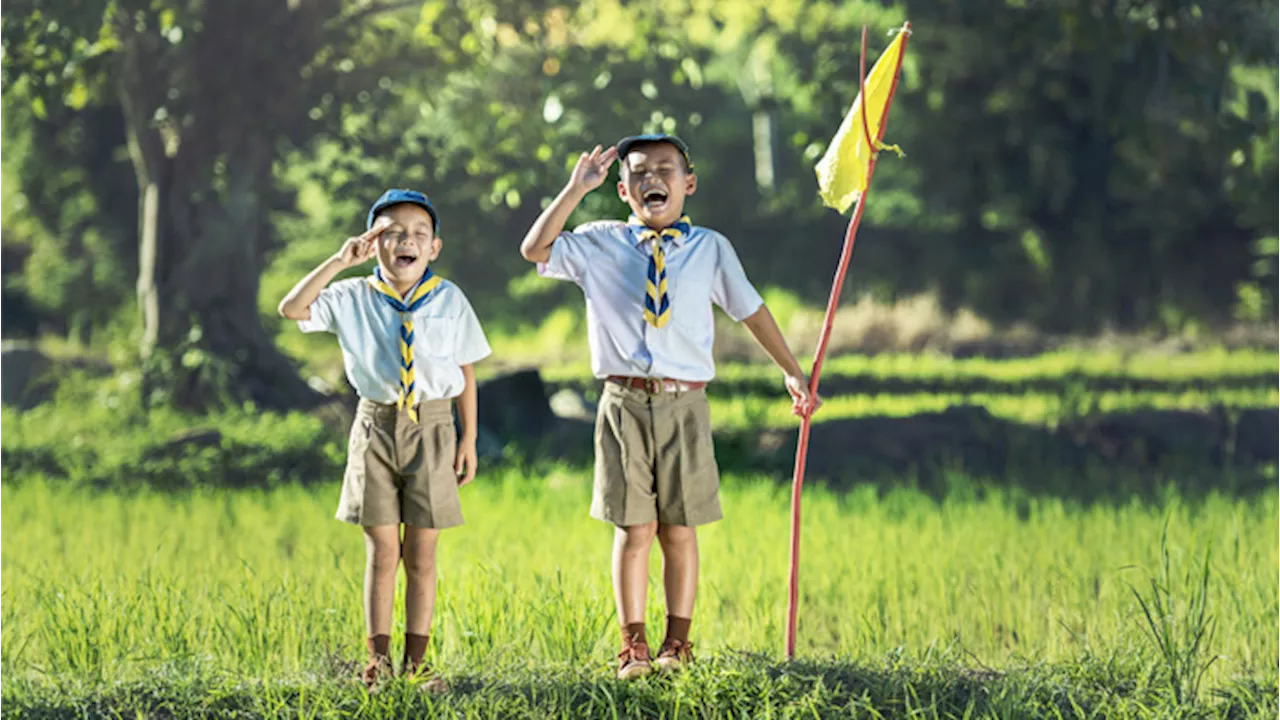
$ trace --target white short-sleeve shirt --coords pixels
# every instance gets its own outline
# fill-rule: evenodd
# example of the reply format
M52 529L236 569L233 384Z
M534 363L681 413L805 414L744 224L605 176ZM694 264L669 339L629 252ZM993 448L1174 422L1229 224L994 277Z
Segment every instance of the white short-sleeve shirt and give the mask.
M351 278L334 283L324 289L310 307L311 319L297 322L303 332L331 332L337 335L348 379L361 397L384 404L396 403L399 393L399 344L400 316L364 278ZM465 384L461 366L474 363L490 355L491 350L477 317L463 292L452 282L444 279L413 314L414 338L415 395L417 402L456 397L463 392Z
M664 241L671 318L662 329L646 324L643 313L650 245L636 236L623 221L598 221L560 234L552 245L549 261L538 265L540 276L573 281L584 290L593 374L599 378L616 375L709 382L715 375L713 355L714 328L712 304L720 306L735 322L745 320L763 306L763 300L749 280L729 240L714 230L694 225L686 236Z

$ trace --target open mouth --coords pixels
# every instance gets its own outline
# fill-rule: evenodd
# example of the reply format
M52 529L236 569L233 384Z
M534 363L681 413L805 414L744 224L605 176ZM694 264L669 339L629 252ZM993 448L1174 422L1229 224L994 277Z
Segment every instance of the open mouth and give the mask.
M663 188L651 188L642 191L641 197L644 206L650 210L660 210L666 205L668 198L668 194Z
M398 268L407 268L413 265L417 260L419 256L408 253L397 253L394 258L394 265Z

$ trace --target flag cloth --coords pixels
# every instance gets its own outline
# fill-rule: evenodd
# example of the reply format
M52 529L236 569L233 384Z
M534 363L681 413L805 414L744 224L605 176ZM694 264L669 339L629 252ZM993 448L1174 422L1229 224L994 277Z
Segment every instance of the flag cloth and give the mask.
M866 144L868 135L876 149L890 149L900 153L896 146L886 146L879 142L881 129L893 86L896 80L907 32L898 32L894 39L876 62L865 81L865 92L858 95L839 129L816 167L819 191L825 205L843 213L866 191L868 168L874 150ZM864 133L863 110L864 102L867 129Z

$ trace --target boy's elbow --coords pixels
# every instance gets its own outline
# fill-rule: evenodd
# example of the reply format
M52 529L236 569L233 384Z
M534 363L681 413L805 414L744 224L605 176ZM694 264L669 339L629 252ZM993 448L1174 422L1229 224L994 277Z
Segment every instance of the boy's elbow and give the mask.
M545 263L549 261L551 256L551 246L554 241L554 237L550 242L545 242L540 234L531 233L522 242L520 248L521 256L526 260L532 263Z
M749 314L744 317L741 321L746 326L751 327L764 321L768 317L772 316L766 304L762 302L758 307Z
M284 299L278 306L277 310L280 316L289 320L298 321L308 319L309 313L305 307L301 311L297 308L288 299Z
M549 260L550 253L548 249L541 249L537 248L532 244L526 243L521 246L520 251L523 258L532 263L542 263Z

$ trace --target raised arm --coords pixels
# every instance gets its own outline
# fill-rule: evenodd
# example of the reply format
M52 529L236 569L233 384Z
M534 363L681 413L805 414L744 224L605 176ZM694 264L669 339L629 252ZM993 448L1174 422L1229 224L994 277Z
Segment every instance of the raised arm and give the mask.
M524 238L520 247L521 255L530 262L541 263L549 261L553 243L562 231L572 212L589 192L602 185L612 164L617 158L616 148L612 147L602 151L600 146L596 146L591 153L582 153L567 184L547 208L541 213Z
M341 272L371 259L376 253L376 239L391 223L391 219L384 216L379 218L369 230L359 236L348 238L340 250L323 262L296 284L279 304L278 313L289 320L302 321L311 320L311 306L324 288Z

